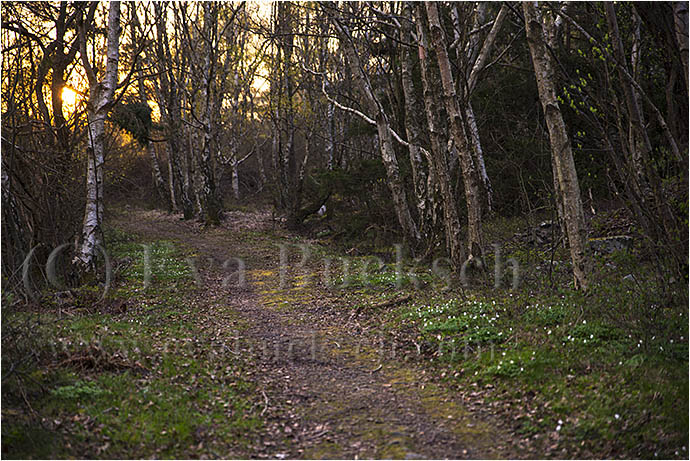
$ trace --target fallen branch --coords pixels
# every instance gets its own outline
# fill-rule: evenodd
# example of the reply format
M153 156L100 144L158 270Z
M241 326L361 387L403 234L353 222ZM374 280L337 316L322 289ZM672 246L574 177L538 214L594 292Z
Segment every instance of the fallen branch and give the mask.
M265 392L262 390L261 392L264 398L265 405L261 413L261 415L262 417L268 408L269 401L267 396Z
M369 310L395 306L401 304L410 300L412 296L411 293L400 298L392 299L386 301L371 305L360 305L350 317L349 321L360 314L364 309L365 307Z

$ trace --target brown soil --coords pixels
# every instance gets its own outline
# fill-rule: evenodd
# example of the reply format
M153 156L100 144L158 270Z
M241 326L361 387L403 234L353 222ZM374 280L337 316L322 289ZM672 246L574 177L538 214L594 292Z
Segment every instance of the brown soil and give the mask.
M302 283L295 272L286 288L279 287L279 241L297 243L296 237L287 233L265 212L228 212L221 227L203 228L198 223L181 221L179 217L158 212L131 209L112 218L116 226L145 238L172 240L195 255L202 284L195 295L199 311L199 323L213 338L223 338L235 354L241 354L248 367L246 379L257 384L255 400L266 422L259 436L252 435L247 449L228 448L220 457L285 458L491 458L520 457L510 436L508 427L498 418L484 411L479 393L456 389L441 380L419 359L379 346L380 337L371 325L362 327L344 306L342 296L319 283ZM243 288L237 285L236 276L227 287L223 282L230 272L221 267L228 257L240 257L246 262L247 282Z

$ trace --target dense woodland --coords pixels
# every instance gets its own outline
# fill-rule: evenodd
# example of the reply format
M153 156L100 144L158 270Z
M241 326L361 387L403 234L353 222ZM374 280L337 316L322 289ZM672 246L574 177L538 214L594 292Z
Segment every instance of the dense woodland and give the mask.
M614 309L612 322L624 330L647 330L649 318L665 324L653 337L678 338L685 344L679 363L687 369L687 324L668 324L667 318L688 319L688 3L681 2L2 2L2 308L50 304L54 276L43 270L53 250L64 244L57 278L72 288L102 283L102 258L114 248L106 223L113 210L156 209L206 230L220 227L239 211L270 208L272 226L346 249L394 256L393 243L400 243L407 259L423 265L443 257L453 278L469 272L482 287L490 287L501 227L511 222L509 237L521 235L535 246L541 244L546 262L539 287L578 292L583 304L605 302L624 290L646 306ZM615 275L613 284L601 274L620 262L601 255L601 243L626 246L627 270ZM3 384L20 359L3 355ZM23 330L7 330L3 319L3 347ZM652 455L648 444L644 448L619 453ZM554 259L561 262L562 277L553 277ZM551 230L546 243L537 234L547 227ZM604 458L619 452L593 451Z
M249 203L263 190L292 229L325 205L333 217L347 215L351 232L373 225L405 243L414 255L426 255L440 244L456 270L470 258L482 258L487 243L483 237L487 217L526 214L542 208L556 209L571 252L575 285L586 289L588 216L610 203L625 207L634 220L660 277L684 277L687 273L687 70L684 4L529 4L283 3L269 4L9 3L3 10L3 269L10 284L29 249L41 243L43 252L66 241L78 241L75 257L87 271L102 239L103 210L110 199L135 191L160 207L217 225L228 202Z

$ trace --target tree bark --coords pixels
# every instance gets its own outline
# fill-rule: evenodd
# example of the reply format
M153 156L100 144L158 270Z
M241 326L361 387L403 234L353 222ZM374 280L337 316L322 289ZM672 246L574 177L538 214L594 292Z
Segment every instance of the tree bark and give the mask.
M154 180L155 189L159 198L164 201L169 209L171 209L170 203L166 193L165 186L165 182L163 178L161 170L159 161L155 150L155 146L153 142L149 140L146 147L148 153L151 160L152 168L152 173Z
M383 162L387 172L387 182L392 194L396 215L405 239L412 244L416 244L420 239L420 234L411 216L402 180L399 173L399 168L393 145L393 141L389 126L390 122L379 100L375 95L370 82L363 68L359 57L354 47L349 29L338 20L334 18L334 24L339 35L341 47L349 63L352 72L356 79L369 107L369 111L376 114L375 118L379 140L379 145Z
M106 67L103 79L99 81L94 70L89 62L86 52L86 37L83 27L81 33L81 58L89 80L89 97L87 113L88 126L87 131L87 163L86 186L86 203L82 231L82 241L74 261L80 263L85 270L89 271L94 269L97 249L102 243L102 225L104 205L103 200L103 175L105 131L105 120L112 106L115 91L118 83L119 41L121 31L120 20L120 1L112 1L109 6L107 38Z
M465 108L465 114L469 136L472 147L473 159L478 170L479 178L482 184L485 200L485 211L490 215L493 211L493 190L490 179L487 172L484 159L484 154L474 111L471 102L468 97Z
M677 226L673 212L664 196L659 175L652 163L652 146L643 116L642 106L638 100L642 90L632 83L635 82L634 75L629 79L625 77L631 75L627 70L624 48L619 31L614 4L609 2L604 5L615 58L617 62L617 67L624 92L629 122L629 148L632 154L632 161L637 181L643 200L648 206L657 210L664 226L666 235L671 235Z
M179 211L176 199L176 184L175 180L174 167L172 159L171 151L169 143L166 143L167 156L168 176L168 183L170 198L171 207L172 211Z
M587 274L588 265L586 232L579 185L572 153L572 148L557 100L554 79L554 66L545 42L546 36L542 24L542 18L533 2L523 2L526 32L538 88L539 95L548 128L553 159L562 197L564 215L572 262L575 288L585 290L588 286Z
M483 188L485 199L486 211L490 214L493 208L493 189L485 165L484 156L475 115L471 101L471 96L476 86L479 76L484 69L486 65L496 39L504 21L507 16L509 9L504 2L499 11L489 32L475 58L468 61L471 67L471 70L467 80L467 85L465 101L465 114L469 137L472 147L473 156ZM484 15L479 10L476 17L475 28L480 27ZM478 34L471 36L475 39L474 48L476 49L477 45L476 38ZM454 10L456 15L458 10Z
M170 212L171 205L166 193L165 182L162 175L159 161L155 149L154 143L149 139L147 139L144 146L151 160L152 170L152 175L155 189L158 199L163 201ZM147 94L143 72L141 63L139 63L137 71L137 79L140 105L149 107ZM134 43L138 43L138 40L144 40L145 36L143 30L139 36L140 30L140 24L136 8L130 8L131 18L131 27L132 39ZM147 133L148 138L151 137L151 132ZM151 56L147 55L150 61Z
M190 219L195 216L188 186L183 179L183 172L181 167L182 147L182 130L180 88L178 79L174 72L175 68L183 68L183 63L174 63L171 51L166 20L167 13L167 6L162 3L154 2L154 7L157 20L156 24L157 52L156 66L158 66L159 84L156 93L162 117L166 127L168 167L169 171L169 182L171 197L171 201L174 211L181 205L184 219ZM173 45L179 44L175 41Z
M674 30L677 43L680 50L684 71L684 80L686 87L686 91L688 91L688 86L689 70L688 66L689 50L688 23L688 2L673 2L674 20L675 29Z
M429 27L438 63L444 95L445 107L450 119L452 137L459 154L466 199L468 216L468 259L482 258L481 217L481 206L479 190L477 182L478 177L464 133L462 114L460 110L456 93L444 36L441 26L436 3L428 2L426 5Z
M446 249L454 269L459 271L467 256L463 250L460 223L455 194L453 193L441 126L440 114L437 108L440 98L438 82L440 78L431 61L433 51L429 45L428 31L425 20L422 5L417 3L416 12L416 19L419 55L423 87L424 104L431 143L431 157L430 162L434 178L440 193L443 206L443 220ZM435 214L432 199L432 222ZM427 192L434 192L429 188Z
M327 127L326 144L327 167L328 171L333 170L334 165L335 149L335 128L334 107L332 103L328 103L327 108L327 112L326 123Z
M215 225L219 224L222 216L222 204L218 197L214 171L214 164L213 145L215 141L214 117L216 108L216 96L214 90L216 58L218 42L218 5L207 1L203 5L204 12L203 21L203 39L205 51L203 66L202 99L204 110L202 118L203 132L203 142L200 156L198 160L199 176L200 182L198 191L203 218L206 224Z
M418 118L419 108L412 76L413 62L410 47L405 46L402 51L403 55L401 64L402 84L405 106L405 125L406 133L409 144L409 154L416 201L418 218L420 225L420 230L424 239L428 238L430 220L427 205L426 187L427 177L422 157L420 125ZM409 20L403 22L403 42L413 43L412 23L413 17L411 4L407 1L404 6L406 15Z

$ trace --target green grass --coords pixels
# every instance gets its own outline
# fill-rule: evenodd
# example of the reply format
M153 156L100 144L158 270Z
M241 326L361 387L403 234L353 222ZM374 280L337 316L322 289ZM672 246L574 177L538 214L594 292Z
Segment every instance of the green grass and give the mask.
M440 281L433 275L419 289L408 283L389 296L413 293L412 301L381 312L371 312L371 323L391 335L391 340L408 339L408 347L421 351L421 360L436 369L438 374L457 382L462 389L481 389L487 405L515 402L505 416L518 436L531 438L541 456L683 458L688 457L688 314L686 286L663 287L656 280L652 268L636 254L621 252L596 258L591 290L586 294L573 290L567 253L561 246L552 253L550 248L515 244L502 250L504 258L515 257L520 263L523 279L519 290L496 289L481 281L463 290L456 288L444 293L439 292ZM377 287L392 289L391 281L377 283L378 277L370 277L341 288L348 301L345 307L369 304ZM632 283L622 279L632 272L637 281ZM501 228L502 235L510 235L511 231Z
M433 297L400 308L390 314L387 329L413 331L431 360L435 359L448 376L454 376L463 388L490 383L494 389L487 398L494 401L515 400L524 404L526 396L531 396L535 413L529 413L524 407L511 416L518 420L517 432L543 438L554 432L559 434L558 448L572 454L574 450L606 457L687 457L688 396L687 311L678 310L678 321L670 336L657 337L648 345L640 331L629 331L600 315L602 308L631 312L634 301L631 295L626 306L615 305L595 293L586 298L576 291L555 295L525 291L518 293L474 293L465 301L455 297Z
M400 287L417 287L432 280L432 276L429 271L419 271L414 267L407 265L403 265L399 268L394 264L386 264L378 258L370 257L347 258L347 265L336 262L331 270L338 273L333 279L333 285L337 288L353 288L388 289Z
M113 289L104 303L90 304L101 294L90 288L78 289L71 316L59 316L50 308L37 312L3 310L3 371L19 363L15 372L3 383L2 455L11 458L58 458L71 457L104 458L218 456L223 453L240 451L246 444L246 435L261 428L262 422L250 399L253 389L242 377L245 364L233 355L223 353L198 323L190 302L195 284L183 251L166 241L142 242L139 238L111 230L108 235L109 249L114 262L130 262L120 266ZM148 285L144 285L143 242L150 248L152 275ZM111 312L109 306L126 302L127 312ZM21 357L32 351L37 353L21 363Z

